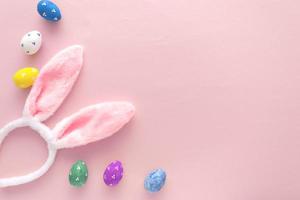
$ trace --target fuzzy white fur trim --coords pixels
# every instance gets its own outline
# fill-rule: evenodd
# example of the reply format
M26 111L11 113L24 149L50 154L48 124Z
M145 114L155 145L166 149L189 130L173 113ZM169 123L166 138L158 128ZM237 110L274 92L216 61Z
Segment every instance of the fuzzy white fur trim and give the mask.
M9 123L0 130L0 144L11 131L17 128L25 127L29 127L34 130L47 142L48 148L48 157L45 163L38 169L37 170L26 175L15 177L6 178L0 179L0 187L3 187L14 186L30 182L40 177L44 174L46 173L53 163L55 159L57 150L53 142L54 142L54 138L49 128L40 122L36 119L32 118L20 118L20 119L13 121Z

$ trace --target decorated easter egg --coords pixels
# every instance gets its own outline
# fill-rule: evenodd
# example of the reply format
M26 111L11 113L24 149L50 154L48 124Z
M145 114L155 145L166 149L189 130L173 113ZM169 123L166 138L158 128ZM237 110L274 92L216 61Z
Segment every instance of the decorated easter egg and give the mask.
M36 68L31 67L27 67L19 70L14 74L13 79L14 82L17 87L22 88L26 88L31 87L38 76L39 72L40 71Z
M145 189L150 192L156 192L160 191L163 186L164 186L166 179L166 172L164 170L160 169L157 169L150 172L145 179L144 184Z
M42 36L40 32L38 31L33 31L26 33L22 38L20 44L21 47L25 54L29 55L33 55L33 54L37 53L41 46L42 42Z
M88 170L86 165L84 161L80 160L77 161L77 162L73 164L70 170L69 175L69 181L72 186L79 187L83 186L86 182L88 178Z
M114 161L107 166L105 171L103 175L103 179L105 184L109 186L114 186L118 184L121 180L123 176L123 167L121 162L119 161Z
M58 21L61 19L61 13L59 8L56 4L51 1L47 0L40 0L37 6L37 10L40 15L45 19L49 21L57 22Z

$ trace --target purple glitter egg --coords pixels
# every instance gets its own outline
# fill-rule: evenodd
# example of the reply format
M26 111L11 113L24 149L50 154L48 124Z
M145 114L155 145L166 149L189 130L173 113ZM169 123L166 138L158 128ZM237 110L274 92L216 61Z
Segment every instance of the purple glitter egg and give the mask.
M111 163L107 166L107 167L103 175L103 179L106 185L110 186L114 186L118 184L121 180L123 176L123 167L121 162L119 161L115 161Z

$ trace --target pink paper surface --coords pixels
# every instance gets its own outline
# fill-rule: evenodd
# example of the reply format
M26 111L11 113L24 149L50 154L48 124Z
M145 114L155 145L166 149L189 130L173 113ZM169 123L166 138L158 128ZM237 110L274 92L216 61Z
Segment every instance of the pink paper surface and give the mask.
M124 1L106 0L57 0L63 15L62 21L56 24L45 22L36 11L36 0L18 1L1 0L0 4L1 12L0 23L1 27L0 48L1 61L0 126L20 117L28 92L17 89L11 80L14 72L22 67L35 66L40 67L62 48L75 44L82 44L85 49L84 68L72 92L61 109L46 123L52 127L63 118L85 106L104 101L132 101L138 110L135 119L119 133L108 139L75 149L60 150L54 165L47 174L38 180L29 184L0 190L0 200L30 200L34 199L55 200L99 200L183 200L187 199L226 200L300 200L300 47L300 1L296 0L131 0ZM1 147L0 162L0 177L25 174L41 166L47 155L45 144L38 135L26 129L18 129L9 136ZM162 192L152 195L143 190L143 180L148 171L158 167L164 168L168 175L167 182ZM77 190L68 184L68 170L77 159L85 160L89 169L89 178L86 186ZM39 53L31 57L24 55L19 45L22 35L31 30L39 30L43 35L43 46ZM122 181L116 188L109 188L103 184L102 174L107 164L116 159L123 161L125 173Z

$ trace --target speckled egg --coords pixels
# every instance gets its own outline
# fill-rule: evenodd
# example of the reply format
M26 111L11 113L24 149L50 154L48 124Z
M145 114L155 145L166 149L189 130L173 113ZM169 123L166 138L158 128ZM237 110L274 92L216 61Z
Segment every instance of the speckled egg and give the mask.
M70 170L69 175L69 181L72 186L79 187L83 186L86 182L88 178L88 170L85 162L81 160L78 160L77 162L73 164Z
M38 52L42 44L42 36L40 32L38 31L33 31L26 33L22 38L20 44L21 47L25 54L30 55L32 55Z
M144 182L144 186L147 191L152 192L157 192L161 190L165 183L166 179L166 172L164 170L160 169L158 169L151 171L146 177Z
M56 4L51 1L47 0L40 0L38 4L37 5L37 10L40 15L41 16L45 19L49 21L56 22L60 20L62 16L59 8Z
M114 186L118 184L121 180L123 176L123 167L121 162L119 161L114 161L107 166L105 171L103 175L103 179L105 184L109 186Z

